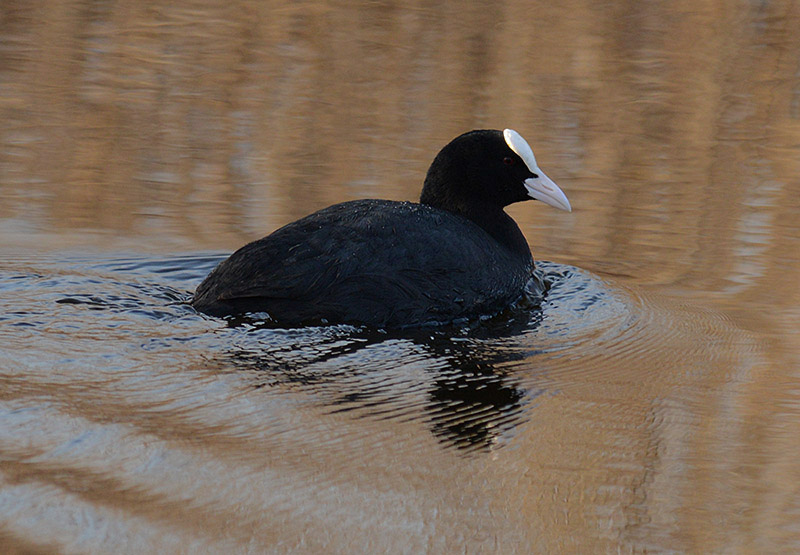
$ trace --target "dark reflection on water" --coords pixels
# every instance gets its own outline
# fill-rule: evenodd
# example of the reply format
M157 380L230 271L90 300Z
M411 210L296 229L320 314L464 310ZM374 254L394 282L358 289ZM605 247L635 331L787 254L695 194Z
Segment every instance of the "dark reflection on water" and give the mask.
M524 390L517 381L497 370L494 363L503 361L491 352L477 352L468 348L457 353L445 348L451 366L449 370L441 369L435 379L435 387L429 392L431 403L425 407L429 413L433 432L463 449L482 448L487 449L496 443L501 436L513 429L524 416L524 407L541 392Z
M487 449L496 443L499 436L511 430L524 417L523 408L532 394L495 367L494 362L503 362L502 353L491 353L491 347L447 340L439 331L423 336L354 333L336 341L341 345L325 351L311 361L275 360L271 356L249 352L239 352L234 355L235 365L258 371L258 387L295 387L317 396L336 413L352 413L357 417L426 419L434 433L447 443L462 449ZM407 373L403 361L406 356L416 357L425 371Z
M526 354L494 348L491 337L486 335L479 341L473 340L461 330L460 337L451 337L452 330L436 330L393 332L356 329L343 331L341 337L321 337L311 357L294 357L303 351L291 350L278 357L253 350L241 350L231 355L235 365L258 371L258 387L295 386L318 396L337 413L354 413L357 417L425 419L432 431L444 441L461 449L489 449L505 433L510 431L524 416L523 407L538 393L525 390L498 366L525 358ZM416 360L424 372L407 372L405 366L409 359ZM507 335L497 335L496 339L512 339L524 329L508 330ZM535 328L535 314L528 324L528 329ZM416 397L424 390L423 399Z

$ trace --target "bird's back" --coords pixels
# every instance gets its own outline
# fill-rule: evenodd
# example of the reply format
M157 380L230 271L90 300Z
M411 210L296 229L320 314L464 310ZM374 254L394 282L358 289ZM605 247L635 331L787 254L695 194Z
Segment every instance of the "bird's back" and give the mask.
M345 322L391 327L448 322L461 318L496 312L514 301L521 293L532 269L530 253L508 249L476 224L466 218L421 204L378 200L363 200L337 204L287 225L267 237L244 246L216 268L197 289L193 304L199 310L214 315L265 311L280 324L295 325L317 322Z

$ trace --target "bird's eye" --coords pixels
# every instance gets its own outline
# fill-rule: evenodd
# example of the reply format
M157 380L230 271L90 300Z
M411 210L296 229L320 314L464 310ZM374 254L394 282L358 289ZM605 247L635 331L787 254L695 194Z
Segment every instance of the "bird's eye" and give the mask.
M504 164L507 165L513 165L514 161L513 158L509 157L505 157L503 160Z

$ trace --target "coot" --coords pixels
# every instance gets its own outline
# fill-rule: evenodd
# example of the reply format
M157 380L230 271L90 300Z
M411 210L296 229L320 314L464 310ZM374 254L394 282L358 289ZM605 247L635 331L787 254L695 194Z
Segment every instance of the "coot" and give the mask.
M520 298L534 267L527 241L513 219L502 208L516 202L535 199L563 210L572 211L565 194L539 169L530 146L515 130L474 130L457 137L439 152L427 173L419 203L378 200L359 200L333 205L287 225L264 238L245 245L219 264L198 287L191 304L199 311L216 316L265 311L277 324L288 326L334 323L348 323L387 328L399 328L445 323L499 312Z

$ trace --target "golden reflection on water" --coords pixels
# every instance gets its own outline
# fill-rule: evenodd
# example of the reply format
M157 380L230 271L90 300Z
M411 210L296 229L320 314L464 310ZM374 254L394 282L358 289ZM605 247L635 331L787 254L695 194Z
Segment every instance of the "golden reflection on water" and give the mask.
M0 251L16 255L63 250L131 250L146 254L231 249L330 203L361 197L415 199L434 153L454 136L473 127L516 128L530 141L544 170L564 188L575 210L571 215L530 203L510 208L539 258L577 265L631 290L650 326L643 335L578 347L569 358L546 364L548 391L510 447L465 462L407 423L391 421L364 433L363 424L290 402L293 422L277 422L283 436L258 438L257 447L279 447L297 459L252 452L229 431L208 429L200 467L210 483L223 468L233 480L218 497L173 470L185 462L170 460L171 479L137 482L135 470L114 484L92 482L109 471L102 459L76 462L68 457L33 467L0 460L5 491L28 481L85 492L80 502L105 506L142 536L138 549L178 547L201 528L203 537L186 546L219 550L251 544L261 548L387 546L445 551L462 547L571 550L792 551L800 550L798 369L800 356L800 5L795 2L645 2L477 3L172 2L167 4L3 1L0 13ZM143 455L157 460L161 444L196 442L197 422L166 411L133 434ZM137 422L150 410L119 397L83 398L64 399L76 420ZM0 509L0 543L22 552L37 548L35 517L51 513L8 505ZM237 502L281 523L277 527L251 516L229 530L213 526L215 513L238 518ZM251 482L258 468L282 485ZM159 521L166 531L160 536L136 519ZM218 416L259 408L217 406ZM30 425L58 427L55 412ZM341 535L325 511L342 511ZM310 531L288 517L300 515L317 525ZM534 389L539 378L523 372L519 379ZM377 528L387 533L392 545L370 535ZM34 441L45 453L50 446L44 433ZM257 496L275 495L273 505L260 505ZM309 437L290 436L291 426L300 426ZM359 458L336 442L354 442ZM180 510L182 495L198 505ZM309 442L333 432L324 446Z

